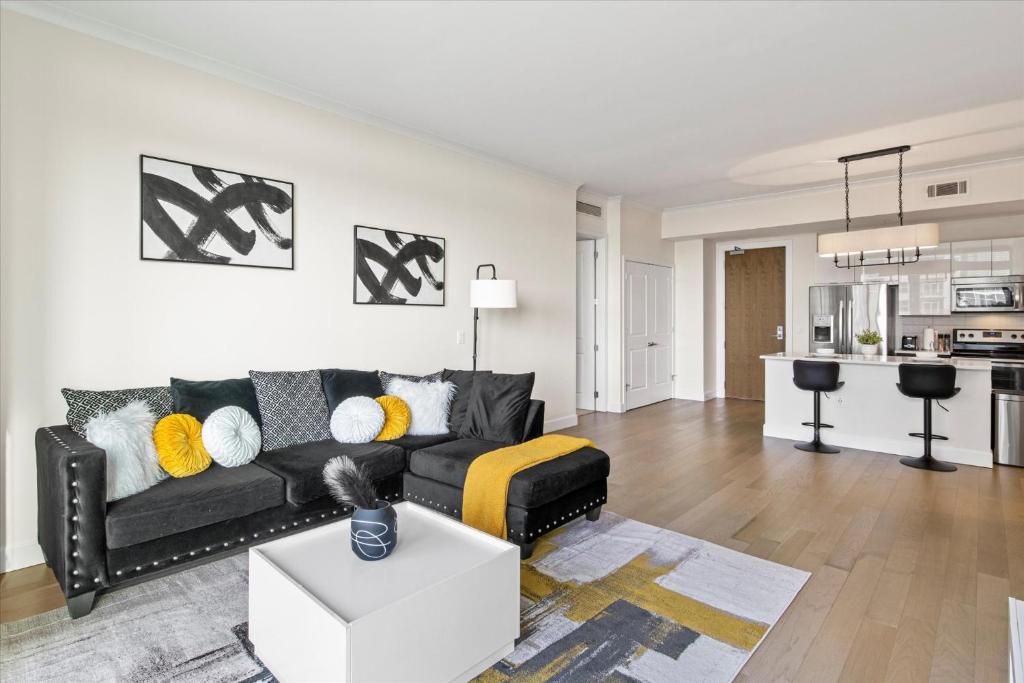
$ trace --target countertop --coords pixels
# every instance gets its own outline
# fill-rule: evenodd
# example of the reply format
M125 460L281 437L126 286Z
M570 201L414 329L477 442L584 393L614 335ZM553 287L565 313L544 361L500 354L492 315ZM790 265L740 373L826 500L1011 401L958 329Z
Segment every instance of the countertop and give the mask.
M833 361L843 364L851 364L896 367L901 363L954 365L958 370L969 371L991 371L991 365L989 360L957 358L937 358L929 359L890 355L851 355L845 354L823 355L817 355L806 353L778 353L759 356L766 360L799 360Z

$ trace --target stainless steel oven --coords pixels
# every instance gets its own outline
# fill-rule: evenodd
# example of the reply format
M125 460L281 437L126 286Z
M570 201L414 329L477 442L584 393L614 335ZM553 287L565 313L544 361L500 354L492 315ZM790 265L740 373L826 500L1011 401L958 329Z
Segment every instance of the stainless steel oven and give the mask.
M952 281L952 312L957 313L1022 312L1024 312L1024 276L1004 276L1002 277L989 277L957 278Z

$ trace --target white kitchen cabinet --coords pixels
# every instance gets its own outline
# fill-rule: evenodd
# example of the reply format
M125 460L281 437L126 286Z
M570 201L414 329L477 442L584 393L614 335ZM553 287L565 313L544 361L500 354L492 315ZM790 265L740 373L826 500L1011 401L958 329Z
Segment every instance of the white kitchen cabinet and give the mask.
M919 315L942 316L951 314L950 288L952 249L950 243L944 243L933 249L923 250L918 261L899 267L899 315Z
M991 241L991 258L992 268L991 275L996 276L1015 275L1024 274L1024 237L996 239Z
M898 284L899 280L899 266L895 265L868 265L858 269L859 273L859 281L863 283L877 283Z
M973 241L952 242L952 257L951 278L992 276L992 240L975 240Z
M841 268L837 268L834 264L832 259L815 256L815 284L848 284L859 281L858 277L860 268L851 269Z

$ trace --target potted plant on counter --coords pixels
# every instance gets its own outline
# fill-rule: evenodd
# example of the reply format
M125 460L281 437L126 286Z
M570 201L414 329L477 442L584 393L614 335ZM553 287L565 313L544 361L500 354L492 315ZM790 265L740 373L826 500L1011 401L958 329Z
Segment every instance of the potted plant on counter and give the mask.
M864 355L876 355L879 351L879 344L884 340L878 331L866 329L856 335L857 342L861 345L862 349L861 353Z

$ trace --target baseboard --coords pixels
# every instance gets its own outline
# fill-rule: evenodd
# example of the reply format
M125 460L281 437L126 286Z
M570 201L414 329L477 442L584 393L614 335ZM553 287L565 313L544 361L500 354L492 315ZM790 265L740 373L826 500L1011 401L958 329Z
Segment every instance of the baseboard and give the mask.
M922 452L921 439L896 439L859 434L852 434L835 429L826 429L822 435L823 441L833 446L885 453L901 456L919 456ZM973 466L991 469L993 467L991 451L979 450L947 446L939 442L933 442L933 454L935 458L957 464ZM764 436L784 439L792 441L809 441L813 433L811 428L798 426L772 426L765 424L762 430Z
M544 432L546 433L574 427L578 425L578 418L576 414L569 415L557 418L546 420L544 424Z
M27 543L14 546L5 546L0 554L0 573L12 571L35 565L44 563L45 561L41 548L37 543Z
M717 398L717 394L715 390L710 390L705 392L704 399L706 401L713 400Z

